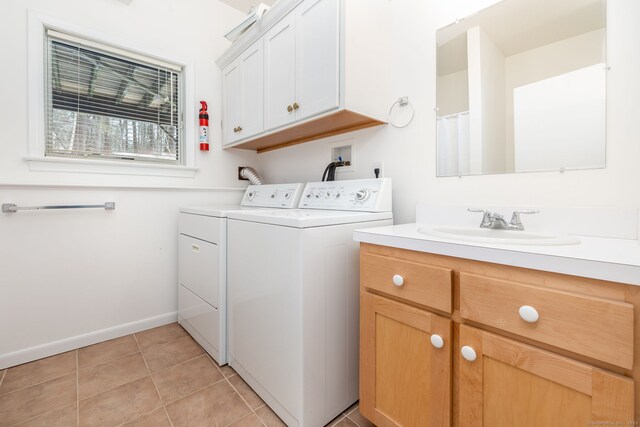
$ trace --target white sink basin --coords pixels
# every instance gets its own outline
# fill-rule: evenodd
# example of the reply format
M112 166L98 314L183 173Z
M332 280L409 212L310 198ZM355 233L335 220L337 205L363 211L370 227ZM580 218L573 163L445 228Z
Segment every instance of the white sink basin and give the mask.
M478 228L439 226L437 227L419 227L418 232L427 235L440 238L483 243L514 245L558 246L579 244L580 240L576 237L549 233L542 233L521 231Z

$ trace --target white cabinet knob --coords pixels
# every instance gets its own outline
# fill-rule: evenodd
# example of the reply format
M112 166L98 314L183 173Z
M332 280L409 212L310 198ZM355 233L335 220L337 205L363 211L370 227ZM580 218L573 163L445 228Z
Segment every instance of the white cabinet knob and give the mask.
M471 362L475 361L477 357L476 353L474 349L468 346L463 346L461 349L461 353L464 359L470 362Z
M442 348L444 345L444 340L440 335L434 334L432 336L431 334L430 340L433 346L438 349Z
M521 318L525 321L529 323L534 323L538 321L539 319L539 315L538 311L534 308L526 305L519 308L519 314Z
M393 276L393 281L394 285L399 287L404 285L404 280L402 276L397 274Z

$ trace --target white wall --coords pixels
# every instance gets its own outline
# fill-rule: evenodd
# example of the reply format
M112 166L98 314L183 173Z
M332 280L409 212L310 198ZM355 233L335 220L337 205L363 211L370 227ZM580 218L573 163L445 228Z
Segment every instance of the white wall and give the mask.
M22 205L96 203L116 201L115 212L95 211L25 212L0 215L0 360L1 367L38 357L155 324L175 320L176 294L177 211L182 205L229 204L239 201L243 184L237 180L237 165L256 165L256 154L246 151L220 151L220 73L214 61L230 44L221 36L243 17L242 13L214 0L135 0L129 7L116 0L25 0L18 2L5 2L0 20L1 55L6 61L0 86L4 102L0 104L0 126L3 132L0 141L0 203L17 203ZM199 169L195 178L42 172L30 171L25 160L30 119L27 114L27 13L28 9L80 26L124 40L162 56L181 58L195 65L195 100L207 100L210 104L212 151L196 154L196 164ZM197 127L197 117L192 117L187 125ZM227 187L235 187L235 191L222 191Z
M437 98L438 116L445 116L456 113L469 111L469 89L468 70L465 69L460 71L437 77Z
M600 29L513 55L505 58L505 93L507 164L508 170L514 170L514 130L513 105L514 89L518 87L580 69L595 64L603 62L604 52L605 29Z
M635 17L640 16L640 3L635 0L608 1L608 63L611 67L608 77L607 146L607 168L599 170L572 171L562 174L555 172L474 176L459 178L435 178L435 134L436 77L435 62L436 52L435 31L439 28L496 2L493 0L453 0L444 2L436 0L392 1L393 32L390 36L394 47L392 59L391 104L397 97L407 95L416 108L416 118L408 128L396 129L390 126L365 130L333 139L354 138L356 172L338 175L339 179L373 176L372 161L383 160L385 176L394 178L394 212L397 223L413 222L416 203L457 204L468 206L499 205L563 206L620 206L637 207L640 203L640 193L637 189L640 178L640 123L637 119L640 115L640 57L637 53L637 43L640 33ZM260 167L267 179L293 181L319 180L323 169L329 161L328 139L304 144L259 155Z

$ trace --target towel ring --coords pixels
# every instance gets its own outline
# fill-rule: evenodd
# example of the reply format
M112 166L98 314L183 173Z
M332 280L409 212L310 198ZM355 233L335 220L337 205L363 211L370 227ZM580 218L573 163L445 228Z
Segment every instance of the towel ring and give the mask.
M416 110L412 103L408 101L410 100L408 96L401 96L397 101L393 103L389 109L389 124L396 128L406 128L413 120L416 114ZM391 119L391 114L396 107L406 107L407 105L411 107L411 116L407 122L401 125L394 123Z

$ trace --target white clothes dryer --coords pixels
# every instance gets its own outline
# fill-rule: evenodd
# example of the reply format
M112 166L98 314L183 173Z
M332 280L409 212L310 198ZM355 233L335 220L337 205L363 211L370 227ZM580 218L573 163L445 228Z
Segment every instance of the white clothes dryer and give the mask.
M183 327L214 359L219 365L227 364L227 214L236 211L251 211L268 208L288 209L297 208L305 184L291 184L250 185L246 190L240 205L232 206L181 207L179 216L178 285L178 321Z

